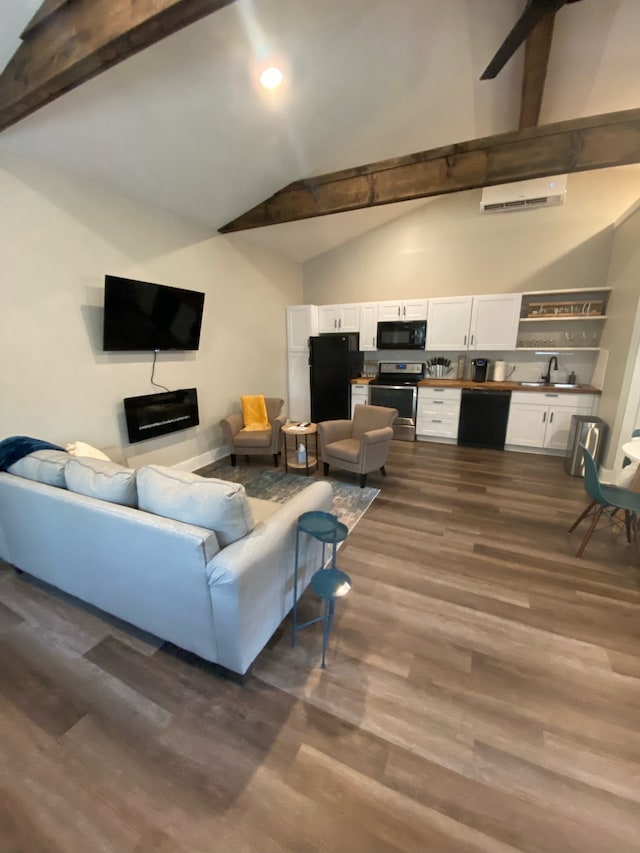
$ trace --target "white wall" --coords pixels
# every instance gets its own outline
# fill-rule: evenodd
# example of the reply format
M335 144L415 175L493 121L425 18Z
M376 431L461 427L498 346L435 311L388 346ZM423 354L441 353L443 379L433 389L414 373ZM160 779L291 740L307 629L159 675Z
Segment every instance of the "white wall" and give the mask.
M639 332L637 317L640 269L640 209L615 226L619 214L635 202L640 192L636 174L622 168L568 175L566 203L560 207L505 214L479 215L480 191L464 192L429 200L424 206L304 263L304 302L321 304L401 298L411 298L608 286L613 287L606 324L600 343L607 360L563 354L558 358L564 373L575 368L580 382L589 382L606 367L599 413L611 428L605 465L612 468L621 438ZM527 379L541 368L531 356L515 352L499 356L518 365L514 379Z
M462 192L429 200L423 207L304 263L304 302L323 304L359 301L525 291L581 287L602 287L606 282L614 219L619 211L598 198L601 185L606 182L612 197L624 190L624 174L609 169L608 179L601 173L569 176L567 201L561 207L504 214L479 214L480 191Z
M605 463L608 468L618 468L623 455L619 446L629 438L635 423L633 412L638 406L637 367L640 341L640 208L636 207L615 226L608 283L613 288L608 308L608 319L602 336L602 346L610 350L605 386L599 408L599 415L610 425L610 436Z
M3 243L0 325L0 437L22 433L62 444L77 439L101 446L121 443L133 464L149 461L171 464L206 455L223 443L219 419L239 404L240 394L261 393L286 397L285 305L303 301L301 267L237 238L228 239L156 209L8 155L0 154L0 227ZM154 379L169 388L197 387L201 426L128 446L122 398L155 392L150 383L152 355L102 353L102 303L105 272L206 292L200 351L191 353L160 353Z

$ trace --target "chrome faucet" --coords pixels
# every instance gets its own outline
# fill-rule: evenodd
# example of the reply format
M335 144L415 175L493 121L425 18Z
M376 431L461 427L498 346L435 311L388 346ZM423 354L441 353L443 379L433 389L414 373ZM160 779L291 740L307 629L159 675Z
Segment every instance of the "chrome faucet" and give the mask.
M548 366L546 374L541 377L545 384L549 384L551 376L552 364L554 362L554 369L558 371L558 364L556 356L552 356L549 360Z

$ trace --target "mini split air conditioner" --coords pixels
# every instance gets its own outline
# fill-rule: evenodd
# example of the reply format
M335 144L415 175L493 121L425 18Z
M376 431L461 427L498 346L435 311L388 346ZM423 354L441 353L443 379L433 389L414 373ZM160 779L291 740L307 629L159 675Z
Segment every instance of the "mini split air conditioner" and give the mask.
M521 181L483 188L480 206L480 213L510 212L559 205L564 202L566 191L567 175L557 175L557 176Z

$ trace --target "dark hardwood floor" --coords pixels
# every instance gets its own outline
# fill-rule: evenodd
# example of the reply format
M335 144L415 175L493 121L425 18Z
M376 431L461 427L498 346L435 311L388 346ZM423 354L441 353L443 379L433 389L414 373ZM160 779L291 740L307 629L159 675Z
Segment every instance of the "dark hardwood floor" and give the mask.
M565 475L560 459L420 443L394 442L387 464L388 477L369 476L383 490L340 551L338 565L352 576L353 592L339 604L325 672L319 668L320 626L301 632L296 649L290 647L290 622L286 619L242 685L221 677L208 665L0 565L0 853L178 853L182 851L249 852L451 853L525 851L529 853L640 853L640 574L634 549L620 532L596 533L582 560L574 557L582 534L565 532L585 503L582 480ZM303 598L303 611L312 615L318 605L309 590Z

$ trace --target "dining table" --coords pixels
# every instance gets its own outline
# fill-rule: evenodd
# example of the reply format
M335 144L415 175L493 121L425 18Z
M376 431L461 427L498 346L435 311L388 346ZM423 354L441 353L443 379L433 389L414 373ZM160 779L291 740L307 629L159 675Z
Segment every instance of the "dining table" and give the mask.
M640 437L630 440L622 445L622 450L626 456L634 462L640 463ZM635 474L628 487L630 491L640 492L640 465Z

